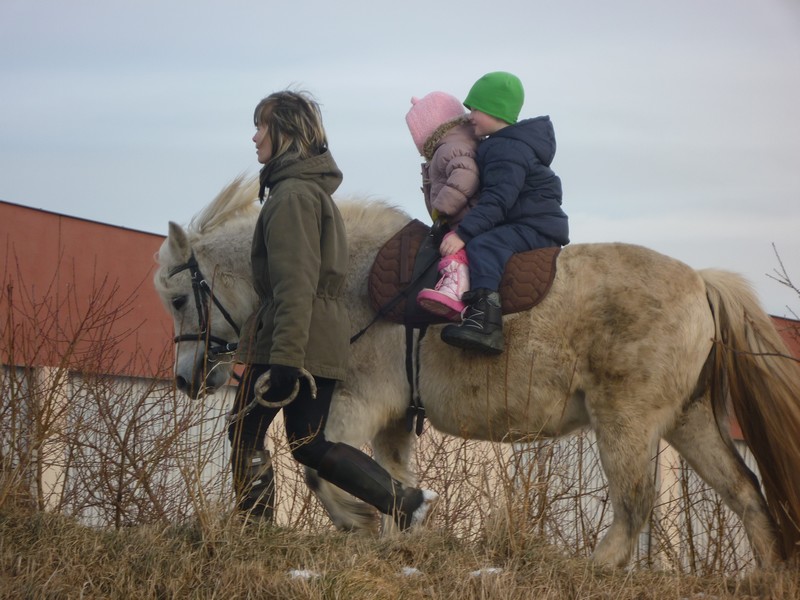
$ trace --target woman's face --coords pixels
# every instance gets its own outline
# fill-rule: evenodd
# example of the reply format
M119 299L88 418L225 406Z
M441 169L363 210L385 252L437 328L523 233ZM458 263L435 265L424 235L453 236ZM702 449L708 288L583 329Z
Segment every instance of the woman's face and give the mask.
M258 125L258 127L252 139L256 147L257 159L260 164L266 164L272 157L272 142L265 124Z

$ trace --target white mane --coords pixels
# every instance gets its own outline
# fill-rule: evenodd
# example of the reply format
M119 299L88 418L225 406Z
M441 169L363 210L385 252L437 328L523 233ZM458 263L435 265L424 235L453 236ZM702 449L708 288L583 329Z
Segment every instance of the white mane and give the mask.
M260 205L256 202L259 183L258 176L248 176L240 175L226 185L208 205L192 218L187 228L187 234L194 240L215 232L223 226L231 226L234 222L238 225L242 221L250 223L254 220L260 209ZM385 233L385 237L393 233L410 219L407 213L400 208L380 199L358 198L335 198L347 226L348 235L358 235L364 233L372 237Z
M259 213L259 207L256 203L259 182L257 176L251 176L239 175L219 192L212 202L191 219L186 232L191 236L195 237L211 233L216 229L240 217L250 220Z

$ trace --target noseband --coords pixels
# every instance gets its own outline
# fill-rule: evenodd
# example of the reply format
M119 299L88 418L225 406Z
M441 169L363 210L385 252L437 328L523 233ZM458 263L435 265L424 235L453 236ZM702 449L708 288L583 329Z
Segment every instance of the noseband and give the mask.
M169 270L168 274L170 278L185 270L189 270L199 323L199 329L198 333L177 335L173 339L174 343L188 341L205 342L208 359L213 361L221 355L234 353L239 344L228 342L210 333L209 322L209 306L212 301L226 321L234 330L239 337L241 330L214 294L212 289L201 272L193 250L188 261Z

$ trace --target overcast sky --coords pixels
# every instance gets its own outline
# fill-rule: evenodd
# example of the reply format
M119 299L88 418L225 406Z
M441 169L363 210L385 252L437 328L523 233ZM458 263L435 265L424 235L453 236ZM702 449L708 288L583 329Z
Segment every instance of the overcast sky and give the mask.
M251 111L262 96L291 85L311 91L321 102L332 151L345 176L340 195L386 198L420 219L426 218L419 186L419 159L404 121L411 97L442 89L463 99L474 80L490 70L508 70L520 76L527 91L522 117L551 115L559 146L553 166L562 179L573 242L622 241L643 244L683 260L695 268L718 267L743 273L755 286L768 312L781 316L800 311L800 298L766 276L778 267L773 243L796 283L800 282L800 3L796 0L633 0L445 2L434 0L372 1L170 0L0 0L0 200L164 235L168 220L185 223L238 173L257 173Z

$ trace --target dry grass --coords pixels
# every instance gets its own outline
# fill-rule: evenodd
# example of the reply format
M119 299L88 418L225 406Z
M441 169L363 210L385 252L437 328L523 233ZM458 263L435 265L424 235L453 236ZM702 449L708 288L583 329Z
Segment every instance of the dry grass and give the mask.
M436 529L384 539L327 531L315 533L290 528L243 526L237 521L216 520L211 527L191 523L171 527L142 526L114 530L88 528L56 514L0 512L0 595L4 598L313 598L384 599L585 598L645 599L650 598L797 598L800 591L798 572L756 573L743 577L697 577L658 571L597 571L584 559L571 558L536 538L527 539L523 548L495 539L477 543L463 541L444 531ZM309 579L292 576L293 570L314 572ZM415 575L402 574L405 567L419 570ZM495 573L473 574L487 568L500 569Z

